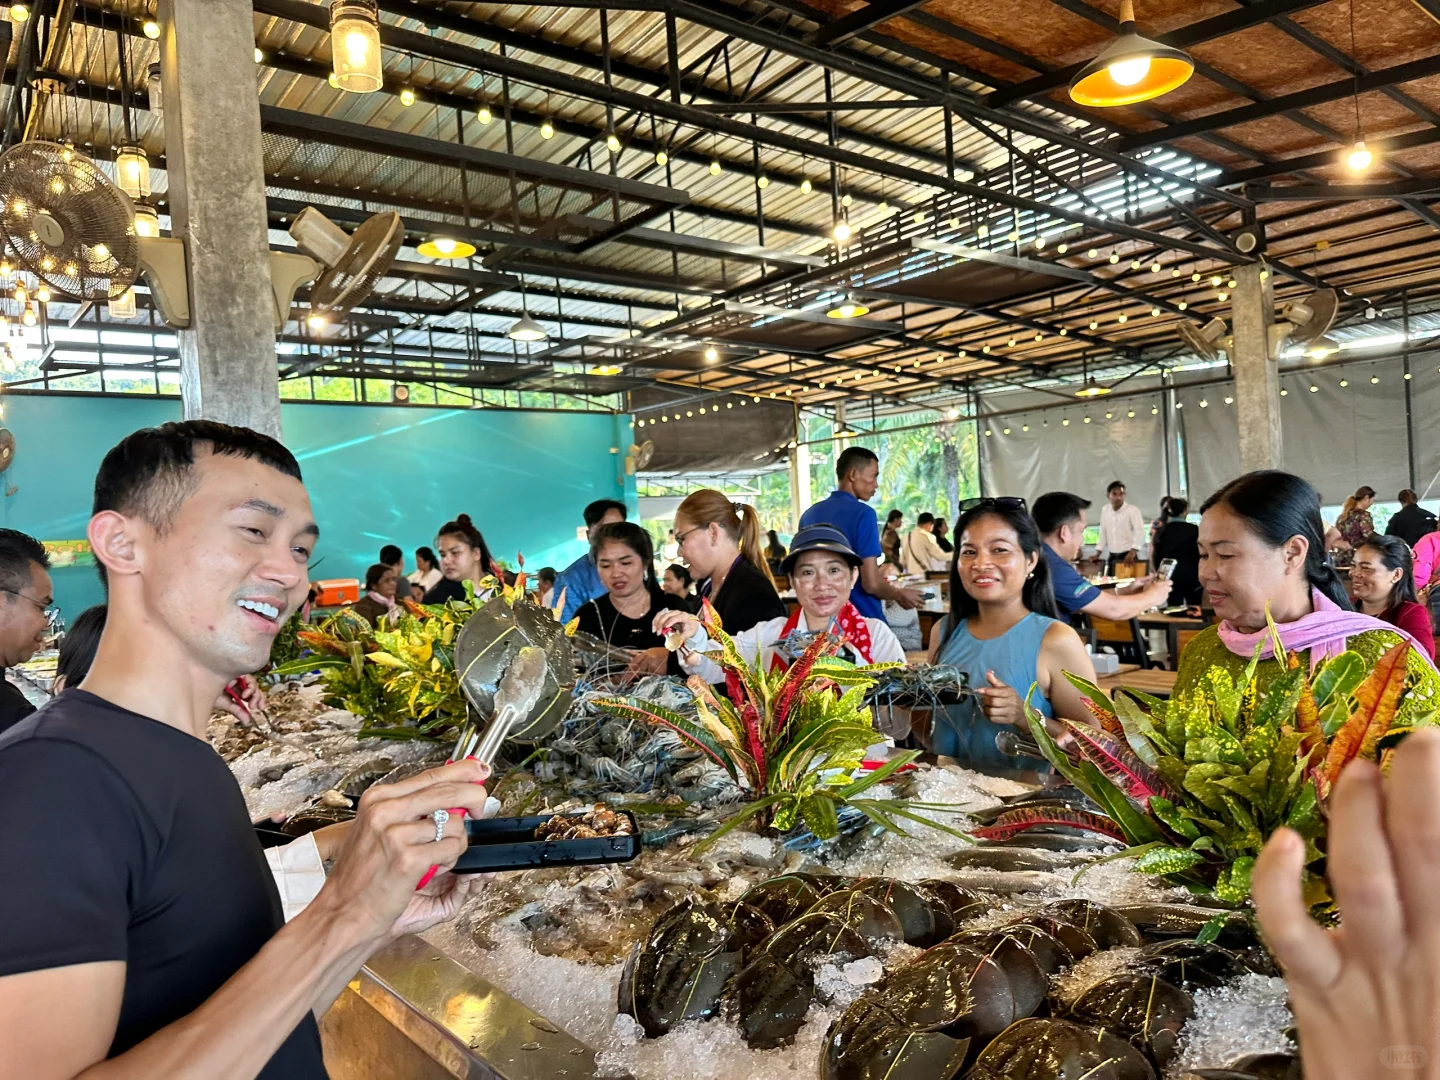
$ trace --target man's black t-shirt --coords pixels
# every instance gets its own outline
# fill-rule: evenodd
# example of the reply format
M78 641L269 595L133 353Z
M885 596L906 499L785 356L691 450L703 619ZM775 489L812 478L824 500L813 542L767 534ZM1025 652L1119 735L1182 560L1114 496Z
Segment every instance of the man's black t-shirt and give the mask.
M0 862L6 883L0 889L0 976L92 962L121 961L127 965L119 1021L109 1055L118 1055L201 1005L284 925L280 900L235 780L215 750L199 739L78 689L69 689L0 738ZM259 1075L266 1080L319 1080L326 1076L316 1022L308 1013Z
M4 672L0 669L0 734L36 711L35 707L25 696L23 692L6 678Z

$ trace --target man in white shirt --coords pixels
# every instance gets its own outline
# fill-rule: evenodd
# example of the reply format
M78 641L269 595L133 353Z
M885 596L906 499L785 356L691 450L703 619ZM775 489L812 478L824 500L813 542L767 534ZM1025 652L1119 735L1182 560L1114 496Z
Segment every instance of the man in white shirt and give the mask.
M1117 564L1133 565L1146 541L1145 523L1139 507L1125 502L1126 490L1124 484L1118 480L1111 483L1107 489L1108 504L1102 508L1100 523L1100 553L1106 560L1107 573L1113 574Z
M915 527L906 534L901 545L901 563L906 574L922 575L930 571L946 569L948 563L933 534L934 515L925 511L919 515Z

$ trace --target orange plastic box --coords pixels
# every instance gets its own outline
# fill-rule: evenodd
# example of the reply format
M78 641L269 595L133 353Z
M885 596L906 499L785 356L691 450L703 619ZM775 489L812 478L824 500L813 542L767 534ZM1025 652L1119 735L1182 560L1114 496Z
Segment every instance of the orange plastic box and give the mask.
M329 607L346 605L358 602L360 590L360 583L358 579L330 579L312 582L317 591L316 606Z

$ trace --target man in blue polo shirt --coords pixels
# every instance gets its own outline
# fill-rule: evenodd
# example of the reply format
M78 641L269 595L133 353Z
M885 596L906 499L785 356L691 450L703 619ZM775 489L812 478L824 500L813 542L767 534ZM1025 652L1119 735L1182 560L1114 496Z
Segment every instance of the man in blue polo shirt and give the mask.
M800 527L819 524L831 524L845 534L852 550L861 557L860 579L852 590L851 601L863 617L885 620L883 601L893 601L906 609L915 609L923 599L917 591L898 588L885 578L878 561L882 553L877 515L866 503L878 490L879 460L869 449L852 446L842 452L836 462L837 488L830 496L807 509L801 517Z
M580 607L594 597L604 594L606 590L601 582L591 552L588 551L557 576L552 595L558 598L564 592L564 604L561 622L567 622L577 614ZM583 516L587 531L587 540L592 540L600 525L626 521L627 509L623 502L602 498L586 506Z
M1084 579L1072 564L1081 552L1086 524L1085 510L1091 505L1089 501L1068 492L1053 492L1039 496L1030 509L1043 542L1042 551L1050 567L1056 602L1062 616L1068 617L1081 611L1108 620L1125 621L1168 602L1170 583L1163 579L1146 579L1140 588L1132 587L1122 592L1101 590Z

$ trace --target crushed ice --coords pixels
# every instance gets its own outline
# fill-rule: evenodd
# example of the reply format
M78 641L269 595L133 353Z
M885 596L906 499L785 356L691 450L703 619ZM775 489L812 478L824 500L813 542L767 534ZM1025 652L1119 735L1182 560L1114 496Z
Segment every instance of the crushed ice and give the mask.
M1247 973L1220 987L1194 991L1196 1013L1181 1031L1178 1055L1166 1072L1166 1080L1181 1080L1189 1070L1200 1068L1225 1068L1246 1055L1268 1053L1295 1053L1295 1044L1286 1033L1293 1023L1284 979Z

